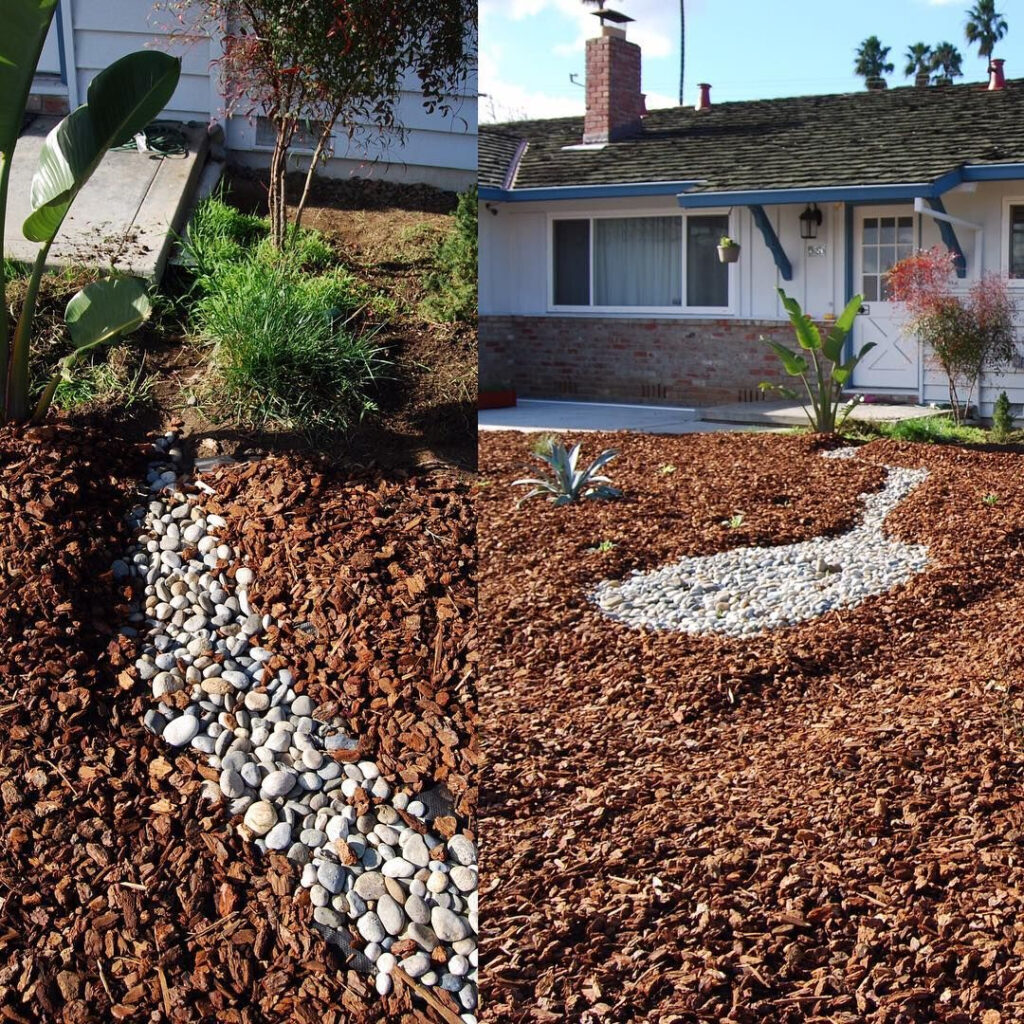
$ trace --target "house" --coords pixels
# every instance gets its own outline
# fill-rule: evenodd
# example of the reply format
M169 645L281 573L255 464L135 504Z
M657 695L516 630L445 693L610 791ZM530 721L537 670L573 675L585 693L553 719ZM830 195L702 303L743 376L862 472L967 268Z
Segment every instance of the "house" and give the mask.
M776 359L760 335L792 344L792 335L776 290L780 286L818 320L836 316L857 292L865 297L850 342L878 344L856 370L854 391L932 401L947 400L945 379L902 325L902 310L888 299L885 271L915 249L943 245L957 254L957 284L966 288L983 273L1004 275L1024 310L1024 81L1004 81L1000 60L989 83L905 88L715 104L706 85L696 107L644 111L639 49L619 26L606 26L586 45L586 116L482 126L480 137L480 361L483 386L513 386L524 396L699 404L756 400L760 381L782 379ZM1003 388L1014 403L1024 403L1024 362L999 377L987 376L981 399L985 414ZM738 263L720 263L715 248L724 234L741 243Z
M224 101L215 62L222 56L220 39L203 38L181 45L181 27L170 13L155 9L151 0L60 0L40 61L30 106L37 113L63 114L83 102L89 83L96 73L126 53L155 46L182 56L183 64L180 82L164 118L205 123L223 122L231 159L245 165L268 166L273 144L273 131L264 118L224 117ZM336 133L334 154L322 171L329 176L359 175L399 182L422 183L462 191L476 180L476 82L468 79L449 116L425 111L414 79L404 91L397 112L399 122L409 128L404 144L381 145L378 141L349 140L342 129Z

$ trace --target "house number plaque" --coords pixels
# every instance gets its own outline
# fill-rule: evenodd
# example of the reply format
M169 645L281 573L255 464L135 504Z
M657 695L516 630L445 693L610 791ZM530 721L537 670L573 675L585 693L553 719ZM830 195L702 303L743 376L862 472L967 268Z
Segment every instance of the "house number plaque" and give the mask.
M824 257L826 254L826 247L823 245L807 245L807 257Z

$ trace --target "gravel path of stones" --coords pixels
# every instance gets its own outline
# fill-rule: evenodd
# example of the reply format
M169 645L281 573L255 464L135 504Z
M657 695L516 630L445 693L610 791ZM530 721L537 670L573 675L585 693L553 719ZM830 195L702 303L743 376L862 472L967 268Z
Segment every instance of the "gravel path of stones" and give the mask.
M836 609L854 607L870 596L886 592L924 571L928 562L928 548L891 539L883 533L884 518L930 474L924 469L886 468L888 476L882 491L858 496L866 507L857 526L842 535L775 547L738 548L707 556L686 558L651 572L635 574L622 581L607 581L599 585L592 597L608 616L634 627L685 632L691 634L719 633L738 637L792 625ZM852 458L858 449L845 448L823 453L830 458Z
M159 703L145 714L145 725L173 748L192 748L220 772L219 783L207 782L210 799L225 799L231 815L244 815L240 833L264 851L278 851L302 867L300 885L309 892L315 926L361 970L373 975L378 992L389 993L396 965L419 984L447 989L463 1008L462 1020L474 1024L477 1001L477 850L467 836L456 834L446 842L426 829L433 815L426 803L390 789L372 761L336 761L331 752L356 749L358 742L336 726L314 719L311 699L295 693L291 671L264 667L272 657L258 639L274 623L252 611L246 596L253 572L235 564L238 554L216 537L226 521L202 509L203 481L185 482L177 439L171 433L157 442L147 481L151 501L134 509L131 522L139 531L138 544L112 566L116 578L134 580L140 600L125 632L139 636L142 653L136 667ZM361 951L352 948L352 929L363 939Z

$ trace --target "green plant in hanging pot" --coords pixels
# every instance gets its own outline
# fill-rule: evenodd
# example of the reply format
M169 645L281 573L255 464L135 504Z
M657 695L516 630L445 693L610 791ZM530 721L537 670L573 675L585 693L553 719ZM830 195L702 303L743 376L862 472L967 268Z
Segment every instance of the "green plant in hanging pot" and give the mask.
M717 247L718 257L721 263L734 263L738 261L741 249L741 245L729 236L721 236Z
M140 51L123 57L97 75L88 87L87 102L64 118L45 139L31 186L31 211L22 228L26 239L39 244L22 307L12 334L6 300L0 309L0 424L44 419L61 374L67 374L78 356L139 326L151 311L144 284L136 278L110 277L95 282L72 298L64 315L74 350L36 401L30 393L29 358L37 299L50 248L72 204L108 150L128 142L166 106L178 82L181 60L158 52ZM0 294L5 293L6 276L2 245L12 160L22 124L34 73L58 0L5 0L4 34L0 38Z

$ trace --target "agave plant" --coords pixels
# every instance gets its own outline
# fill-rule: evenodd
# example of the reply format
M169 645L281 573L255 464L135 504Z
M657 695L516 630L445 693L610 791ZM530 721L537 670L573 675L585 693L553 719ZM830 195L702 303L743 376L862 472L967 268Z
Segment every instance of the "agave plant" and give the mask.
M865 345L845 362L841 362L845 343L863 300L861 295L854 296L824 338L808 314L804 314L799 304L779 287L778 291L793 326L797 342L802 352L795 352L776 342L763 338L779 356L787 374L802 379L808 403L804 408L813 431L820 433L833 434L840 428L856 403L842 403L842 390L849 383L857 363L876 345L872 342ZM788 399L802 401L802 396L789 387L762 382L761 390L776 390Z
M27 421L31 412L29 373L30 344L39 289L50 249L71 205L108 150L128 142L152 120L169 101L180 76L180 60L159 52L141 51L123 57L97 75L89 86L86 103L61 120L45 140L31 186L31 211L22 228L26 238L39 245L19 318L12 337L6 302L0 303L0 423ZM2 243L12 160L35 70L58 0L4 0L4 30L0 37L0 297L6 287ZM151 311L144 284L136 278L110 277L93 283L73 297L64 313L74 351L63 363L59 372L65 374L82 353L138 327ZM34 406L33 420L44 418L59 379L55 376Z
M514 481L513 486L529 486L534 488L516 504L521 505L532 497L545 496L557 507L582 499L609 499L621 497L621 491L610 486L611 478L598 474L600 470L620 453L614 449L606 449L584 469L577 469L581 445L576 443L570 451L560 442L552 442L547 451L535 452L536 457L551 469L550 478L525 478Z

